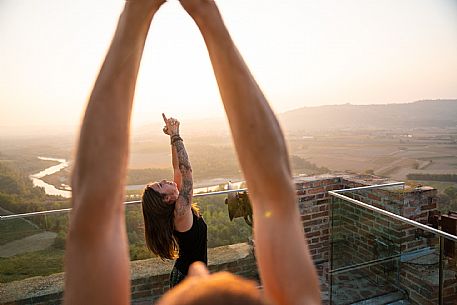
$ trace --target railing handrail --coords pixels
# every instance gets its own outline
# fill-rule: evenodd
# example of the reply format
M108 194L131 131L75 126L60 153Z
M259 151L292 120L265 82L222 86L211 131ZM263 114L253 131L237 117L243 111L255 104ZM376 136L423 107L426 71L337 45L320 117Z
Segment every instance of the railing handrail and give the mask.
M404 217L370 205L343 195L341 193L352 191L368 189L397 186L404 185L404 182L391 183L378 185L374 185L329 191L328 192L330 195L350 202L367 209L377 212L381 214L408 224L432 233L452 240L457 242L457 236L448 233L428 226ZM64 209L59 209L18 214L6 215L0 216L0 221L18 218L23 218L42 215L46 215L63 213L71 211L72 208L66 208ZM242 189L220 191L205 193L199 193L192 196L194 197L201 197L226 194L247 191L247 187ZM136 200L134 201L127 201L123 203L126 205L140 204L142 200Z
M359 187L349 188L345 189L333 190L333 192L338 193L342 193L360 190L363 190L377 188L385 187L400 186L404 186L405 184L405 182L395 182L391 183L381 184L370 185Z
M60 209L41 211L27 213L7 215L0 215L0 221L13 219L20 218L25 218L35 216L43 215L56 214L70 212L73 208L63 208L65 209ZM247 191L247 188L241 188L243 189L228 190L212 192L204 193L198 193L193 195L193 197L201 197L219 195L233 193L237 193ZM142 200L136 200L134 201L127 201L122 204L129 205L140 204Z
M365 203L338 193L337 191L329 191L328 193L332 196L345 200L354 204L381 214L397 220L399 221L432 233L437 235L457 242L457 236L448 233L428 226L410 219L404 217L374 206Z

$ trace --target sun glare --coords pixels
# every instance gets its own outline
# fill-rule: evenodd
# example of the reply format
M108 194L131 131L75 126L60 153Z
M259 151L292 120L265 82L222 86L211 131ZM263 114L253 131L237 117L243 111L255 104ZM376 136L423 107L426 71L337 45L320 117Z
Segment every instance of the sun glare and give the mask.
M457 7L452 1L387 1L379 2L353 1L304 1L300 0L268 1L222 0L218 3L233 37L252 71L275 110L280 112L305 106L348 103L360 104L406 102L427 98L451 98L456 96L457 62ZM105 53L109 44L124 1L63 1L45 0L39 1L8 0L0 2L0 37L3 43L0 49L0 98L1 104L0 125L7 127L53 125L77 125ZM169 1L160 11L152 24L142 62L135 99L134 124L139 125L160 120L160 112L174 113L185 119L203 118L223 115L219 94L204 43L195 25L182 9L178 1Z

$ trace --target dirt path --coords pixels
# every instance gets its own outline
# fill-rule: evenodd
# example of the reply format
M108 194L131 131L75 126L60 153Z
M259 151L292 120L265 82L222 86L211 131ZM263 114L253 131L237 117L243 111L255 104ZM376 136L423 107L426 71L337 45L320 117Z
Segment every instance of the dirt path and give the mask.
M53 244L57 234L53 232L44 232L37 234L33 235L8 243L4 245L0 246L0 257L9 257L29 252L43 250L49 247Z

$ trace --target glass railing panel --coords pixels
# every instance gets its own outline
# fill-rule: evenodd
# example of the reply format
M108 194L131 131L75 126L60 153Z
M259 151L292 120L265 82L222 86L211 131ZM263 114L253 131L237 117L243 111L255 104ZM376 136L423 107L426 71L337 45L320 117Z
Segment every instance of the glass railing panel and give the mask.
M130 260L138 260L147 259L155 256L150 252L146 246L144 234L144 223L142 211L141 204L130 204L125 206L126 226L129 245Z
M442 255L441 259L442 273L441 283L442 287L442 291L443 305L450 305L457 304L457 242L443 237L442 242Z
M440 246L439 237L436 235L413 226L404 224L402 227L403 235L401 239L402 254L400 264L400 271L399 287L407 294L407 299L414 304L440 304L439 299L440 257Z
M395 294L399 291L398 286L401 246L398 240L400 233L395 233L400 224L382 215L377 215L373 212L363 209L341 199L333 198L332 206L331 243L331 269L330 273L331 299L331 304L351 304L367 300L373 300Z
M331 210L332 216L332 249L330 277L330 286L331 304L387 304L395 302L410 302L408 304L457 304L457 270L455 241L445 237L438 231L420 227L420 224L416 224L374 211L344 199L333 197Z
M45 276L63 271L63 262L66 234L68 226L68 213L59 214L41 215L10 219L5 219L0 221L0 282L5 283L35 276Z
M252 238L252 227L247 224L243 217L233 218L231 221L229 217L228 207L225 201L228 195L218 195L214 196L206 196L194 198L194 201L198 206L207 224L208 230L208 248L211 248L250 241Z
M370 304L374 305L379 304L388 304L392 301L393 302L404 299L404 294L400 291L391 283L387 277L383 276L376 276L381 271L386 273L385 264L374 264L370 266L355 266L351 268L336 271L331 274L332 285L331 304ZM391 270L387 272L395 273L397 270Z
M244 212L253 211L245 205L247 197L240 193L239 195L230 194L230 203L226 205L227 194L223 195L215 195L198 197L194 197L194 201L198 206L203 217L207 225L208 251L209 272L228 271L250 279L260 284L259 275L254 253L254 242L252 238L252 227L247 224L252 222L252 216L243 217ZM234 197L238 198L238 204L234 206ZM229 215L233 216L232 221ZM229 213L229 204L231 207Z

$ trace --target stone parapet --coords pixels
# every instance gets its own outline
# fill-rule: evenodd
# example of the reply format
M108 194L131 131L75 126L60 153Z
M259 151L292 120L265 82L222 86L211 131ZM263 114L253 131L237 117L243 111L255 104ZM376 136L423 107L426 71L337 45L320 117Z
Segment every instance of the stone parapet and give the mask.
M63 273L59 273L50 276L29 278L24 280L0 284L0 305L17 305L44 304L48 305L61 304L63 295L64 283L64 277ZM136 303L136 299L150 302L158 298L169 289L169 275L173 265L173 261L163 261L158 258L144 260L131 262L131 279L132 303ZM245 243L231 245L208 249L208 264L211 272L222 271L228 271L254 280L258 280L257 269L255 259L250 245Z

